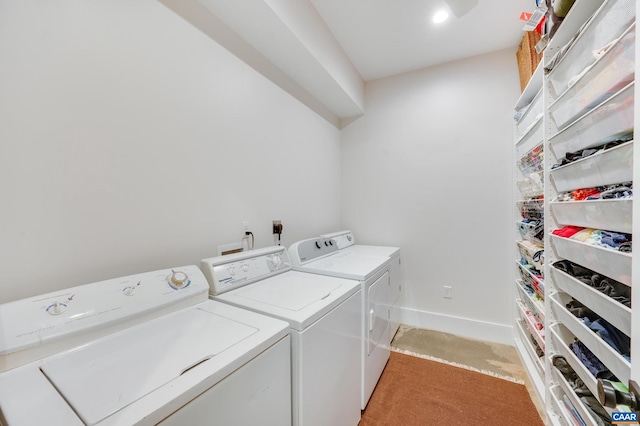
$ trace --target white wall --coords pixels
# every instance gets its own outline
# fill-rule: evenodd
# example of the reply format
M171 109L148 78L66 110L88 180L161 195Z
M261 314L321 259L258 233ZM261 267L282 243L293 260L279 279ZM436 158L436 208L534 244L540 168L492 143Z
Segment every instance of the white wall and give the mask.
M511 343L511 297L515 252L513 248L512 161L513 107L520 93L515 50L504 50L410 73L369 82L365 92L366 113L343 130L342 139L343 189L342 198L344 227L353 230L359 243L401 246L405 281L402 323L494 341ZM453 287L453 299L443 299L443 286Z
M340 131L154 0L104 1L59 0L55 2L0 0L0 272L0 303L66 287L143 271L195 263L216 253L216 245L239 241L244 220L251 222L258 247L272 245L271 220L280 218L284 225L283 245L340 227Z

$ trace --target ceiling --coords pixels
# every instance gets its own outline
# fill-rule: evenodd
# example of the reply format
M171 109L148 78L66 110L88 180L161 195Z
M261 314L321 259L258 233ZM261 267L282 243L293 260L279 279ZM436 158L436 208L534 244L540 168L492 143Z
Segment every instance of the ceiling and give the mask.
M362 77L366 81L435 65L463 58L508 48L515 49L523 34L524 22L518 20L522 11L533 12L535 8L535 0L480 0L478 5L463 17L457 18L451 14L448 20L440 24L434 24L431 19L435 11L448 7L444 0L310 0Z
M367 81L390 76L502 49L512 49L514 53L523 34L524 23L519 18L522 11L533 12L536 0L227 0L158 0L335 126L342 127L343 123L364 113L364 89ZM434 13L452 3L463 5L478 3L475 7L460 17L453 15L442 24L434 24L431 19Z

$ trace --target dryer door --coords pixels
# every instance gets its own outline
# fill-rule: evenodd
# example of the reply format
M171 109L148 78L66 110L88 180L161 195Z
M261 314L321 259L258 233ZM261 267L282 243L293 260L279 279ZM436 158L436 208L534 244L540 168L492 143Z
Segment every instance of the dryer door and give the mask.
M390 343L389 338L389 332L390 308L389 304L390 280L390 273L387 271L368 288L367 329L367 355L371 355L379 345L387 349Z

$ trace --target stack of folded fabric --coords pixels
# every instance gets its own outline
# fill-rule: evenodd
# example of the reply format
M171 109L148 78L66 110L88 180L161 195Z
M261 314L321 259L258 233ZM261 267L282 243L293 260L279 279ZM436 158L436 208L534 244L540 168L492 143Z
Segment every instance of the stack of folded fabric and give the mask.
M633 186L631 182L626 182L624 183L597 187L576 189L576 190L559 194L555 201L576 201L589 200L612 199L620 199L631 198L633 195Z
M617 281L597 273L589 269L574 263L567 260L561 260L552 264L555 268L568 274L585 284L597 290L627 307L631 307L631 288Z
M566 304L566 308L575 316L583 321L585 325L595 333L605 342L628 361L630 361L630 338L615 327L575 299Z
M630 137L609 142L605 144L596 147L583 149L573 152L566 152L565 157L560 159L560 163L555 164L551 167L554 169L588 157L600 152L610 149L628 141L631 140L632 136L628 136Z
M553 231L552 234L558 236L609 249L625 252L632 252L632 242L630 234L586 228L571 226L567 226Z
M570 344L570 349L593 376L598 379L604 379L618 381L618 380L608 368L580 341Z
M598 425L606 426L611 424L611 417L589 390L587 386L572 368L563 356L555 355L552 359L553 366L562 374L573 390L580 399Z

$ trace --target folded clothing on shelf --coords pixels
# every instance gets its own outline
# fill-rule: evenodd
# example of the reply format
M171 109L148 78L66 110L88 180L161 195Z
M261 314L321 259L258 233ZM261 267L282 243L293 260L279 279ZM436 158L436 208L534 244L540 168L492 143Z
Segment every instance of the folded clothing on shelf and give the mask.
M574 263L567 260L561 260L553 263L553 267L570 275L585 284L595 289L626 306L631 308L631 288L622 283L597 273L589 269Z
M631 198L633 195L633 186L632 181L618 184L589 188L583 188L568 192L565 192L558 195L555 201L578 201L587 200L610 199L620 199Z
M565 226L565 227L558 229L552 231L552 234L555 235L566 238L570 238L571 237L580 231L584 230L586 228L575 226Z
M573 152L566 152L565 157L560 159L560 163L554 164L551 169L554 169L566 165L581 159L586 158L595 154L617 146L630 140L633 138L633 134L617 140L609 142L605 144L591 148L584 149Z
M529 241L536 244L543 244L544 234L544 221L540 219L523 219L517 222L518 230L523 240Z
M544 247L541 246L533 242L524 240L518 243L521 257L526 262L520 262L524 265L531 265L536 271L541 271L544 264Z
M552 359L552 364L562 375L579 398L598 425L611 425L611 418L609 414L602 406L589 390L587 386L572 368L563 356L555 355Z
M519 202L520 206L520 214L523 219L540 220L544 218L544 209L543 198L541 195L540 197L536 197L523 202Z
M585 325L594 332L605 342L628 361L630 360L630 338L622 332L575 299L566 304L566 308L575 316L583 321Z
M536 316L534 312L527 308L525 311L525 314L528 318L532 327L537 331L540 336L544 338L544 327L543 325L537 316Z
M604 341L629 362L630 362L630 338L608 322L601 318L592 321L588 318L582 318L583 322Z
M520 169L525 175L530 173L539 172L543 170L544 160L544 156L543 146L542 143L531 150L516 162Z
M580 341L569 344L570 348L580 361L589 371L595 378L619 381L604 364Z
M626 252L632 252L632 243L630 234L588 228L584 228L573 226L566 226L552 231L552 234L562 237L567 238L600 247Z

